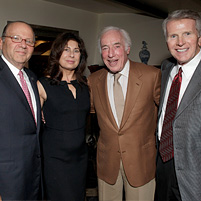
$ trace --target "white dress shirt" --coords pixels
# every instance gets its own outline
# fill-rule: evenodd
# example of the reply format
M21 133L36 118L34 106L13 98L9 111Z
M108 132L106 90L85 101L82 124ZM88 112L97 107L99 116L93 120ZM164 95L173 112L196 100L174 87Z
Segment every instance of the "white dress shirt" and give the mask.
M178 103L178 107L179 105L187 87L198 65L201 59L201 51L199 51L199 53L190 61L186 64L182 65L176 65L173 67L171 72L169 78L165 94L162 109L161 114L159 119L158 130L158 136L160 141L160 139L162 130L163 122L165 114L166 107L170 89L172 82L175 76L178 72L179 68L182 67L182 81L179 96Z
M113 88L114 80L114 74L109 72L108 71L107 79L107 83L108 95L112 111L117 124L119 127L118 119L117 117L116 110L114 102ZM122 74L121 75L119 79L119 82L122 88L124 99L125 101L127 90L128 80L129 74L130 64L129 60L128 60L125 65L122 71L118 73Z
M34 111L36 122L37 120L37 111L36 102L35 95L33 91L33 89L30 82L29 78L23 68L22 70L24 77L25 80L27 84L29 92L30 92L32 103ZM2 58L4 61L8 66L11 71L18 82L21 87L21 85L20 78L18 74L19 73L19 69L17 68L13 65L2 55Z

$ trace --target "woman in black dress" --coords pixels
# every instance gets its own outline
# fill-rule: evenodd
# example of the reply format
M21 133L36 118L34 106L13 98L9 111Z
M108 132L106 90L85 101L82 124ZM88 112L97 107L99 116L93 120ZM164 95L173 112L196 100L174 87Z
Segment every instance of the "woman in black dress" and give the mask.
M85 197L86 169L87 171L87 148L85 138L85 133L86 119L89 111L90 105L89 91L86 79L83 75L86 65L87 54L83 40L78 36L71 33L64 33L57 37L52 46L48 66L45 72L45 77L39 79L38 86L44 118L44 128L42 134L42 138L44 182L46 197L47 200L58 201L84 201Z

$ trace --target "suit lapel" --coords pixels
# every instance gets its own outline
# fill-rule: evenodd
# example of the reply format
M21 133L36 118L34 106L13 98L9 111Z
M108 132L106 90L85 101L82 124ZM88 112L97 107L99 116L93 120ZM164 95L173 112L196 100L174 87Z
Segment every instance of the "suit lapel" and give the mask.
M111 121L112 125L117 129L118 129L118 126L117 125L114 117L112 111L110 104L109 98L108 98L107 81L107 75L108 71L105 69L99 77L97 85L98 95L99 93L99 98L101 102L104 112L108 117Z
M142 73L136 67L136 63L130 61L130 66L128 82L126 97L124 111L121 124L120 127L121 128L124 126L127 121L134 106L135 106L136 100L139 94L140 90L142 86L142 82L140 79L140 78L142 75Z
M186 107L188 107L188 106L200 92L201 90L201 62L200 62L193 75L189 83L183 96L179 106L176 114L175 119L179 116Z
M1 71L0 75L2 80L3 80L4 84L6 84L8 86L9 90L16 94L18 96L16 96L22 103L26 109L27 110L29 111L30 115L32 115L33 116L29 105L25 95L20 86L18 82L11 71L7 65L2 59L0 56L1 67L0 71Z
M28 110L29 108L29 106L25 96L18 82L10 70L5 62L1 59L0 61L2 64L1 73L0 75L2 80L5 80L3 81L10 89L10 90L14 92L20 100L21 101L23 105L25 105Z
M164 99L165 95L166 89L168 82L169 79L170 73L172 69L175 65L176 64L171 63L170 62L164 70L162 70L161 88L161 92L160 99L159 109L158 116L160 116L162 109Z

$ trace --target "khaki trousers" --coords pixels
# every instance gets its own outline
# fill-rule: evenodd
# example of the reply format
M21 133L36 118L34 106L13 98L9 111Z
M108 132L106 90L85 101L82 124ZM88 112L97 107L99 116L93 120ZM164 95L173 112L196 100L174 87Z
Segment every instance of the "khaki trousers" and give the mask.
M125 193L125 197L126 201L152 201L154 200L155 186L155 179L152 180L146 184L140 187L134 188L136 187L131 186L128 182L124 172L122 162L120 164L120 169L118 177L116 183L113 185L111 185L107 183L100 179L98 179L98 187L99 197L99 201L122 201L123 199L123 188L124 186Z

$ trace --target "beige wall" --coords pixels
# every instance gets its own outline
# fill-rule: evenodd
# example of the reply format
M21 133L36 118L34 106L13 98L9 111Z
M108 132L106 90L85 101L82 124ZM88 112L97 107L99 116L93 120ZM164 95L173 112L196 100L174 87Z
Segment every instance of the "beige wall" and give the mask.
M32 24L60 28L78 30L80 34L80 36L84 39L89 56L88 61L88 65L97 64L102 64L100 54L97 48L97 39L99 31L105 26L112 25L121 27L127 30L130 34L132 41L133 45L131 50L130 57L133 60L140 62L139 56L139 52L142 47L142 41L145 40L148 44L148 50L150 51L151 55L150 59L148 63L152 65L159 65L163 59L169 56L163 36L161 28L161 24L162 20L139 15L133 14L97 14L90 12L85 11L51 3L40 0L1 0L0 9L0 33L8 21L22 20ZM89 74L88 70L85 74Z

